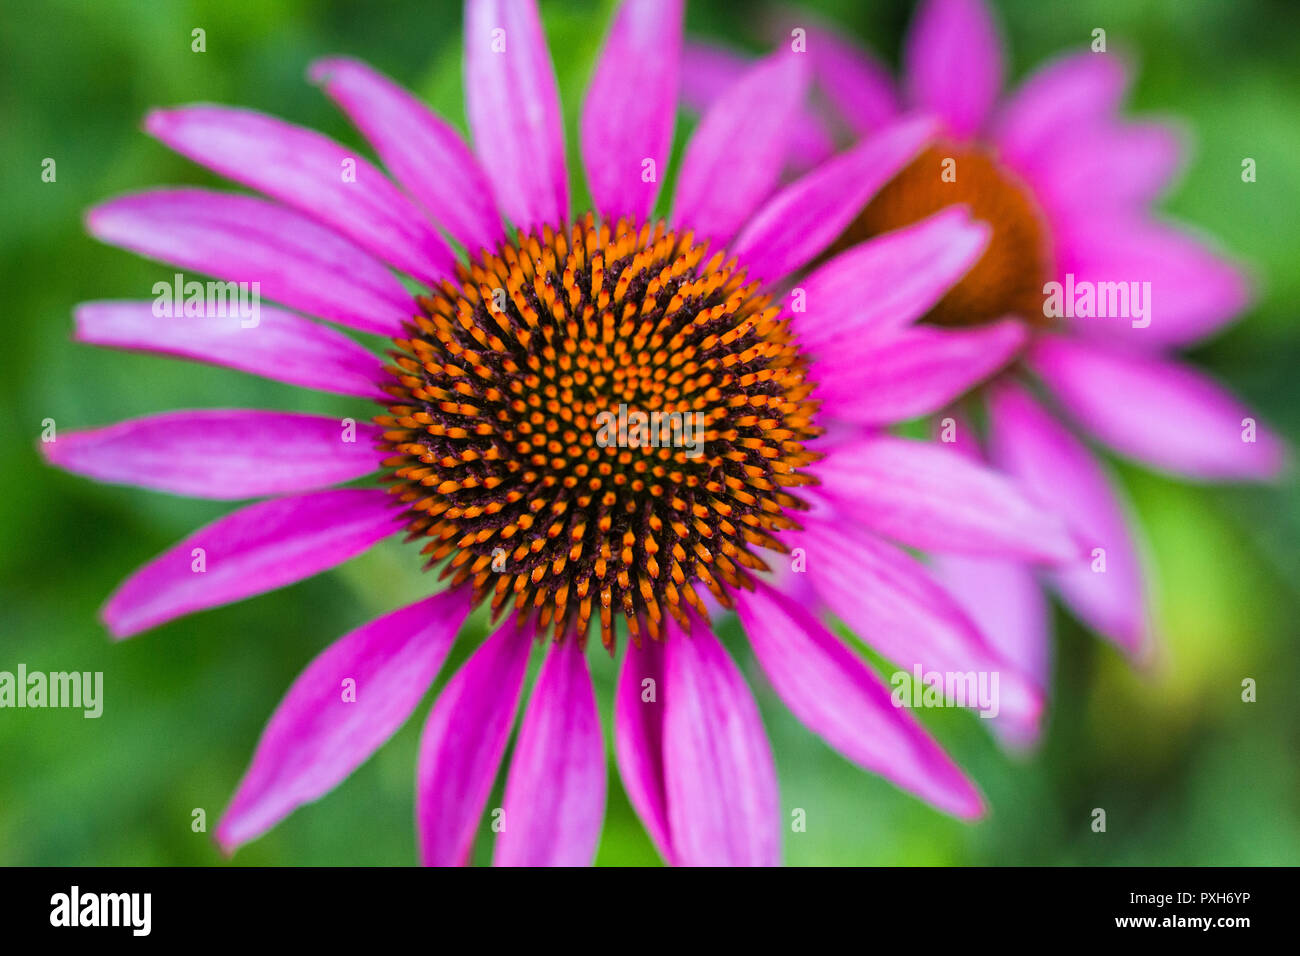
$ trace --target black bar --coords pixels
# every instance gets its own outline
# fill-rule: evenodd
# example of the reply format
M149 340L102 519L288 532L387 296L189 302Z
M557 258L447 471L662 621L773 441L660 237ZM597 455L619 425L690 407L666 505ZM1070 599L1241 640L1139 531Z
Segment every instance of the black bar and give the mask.
M432 947L455 940L457 950L480 939L490 948L501 934L522 933L540 940L560 934L566 940L669 947L666 928L724 937L793 932L796 940L813 941L848 931L848 939L865 947L902 941L1047 942L1046 931L1064 940L1127 937L1183 943L1195 937L1226 944L1262 929L1275 935L1289 925L1296 877L1292 869L1172 868L1113 868L793 869L763 874L657 870L534 872L473 870L457 873L409 868L243 868L195 869L29 868L0 870L0 932L7 943L73 938L92 945L102 940L222 943L243 941L341 944L413 937ZM80 904L78 920L117 910L119 926L70 926L70 918L73 886ZM148 934L144 930L144 898L100 895L148 893Z

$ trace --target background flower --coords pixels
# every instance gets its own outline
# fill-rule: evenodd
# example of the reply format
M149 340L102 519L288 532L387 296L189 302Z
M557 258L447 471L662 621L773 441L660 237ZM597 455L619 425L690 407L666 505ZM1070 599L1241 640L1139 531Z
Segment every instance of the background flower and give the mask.
M8 862L211 862L211 842L190 830L192 808L207 807L210 826L281 688L340 627L418 598L425 584L402 550L379 548L337 576L313 581L110 651L94 618L95 604L127 568L181 537L204 506L105 488L40 472L30 441L45 416L65 425L117 420L171 406L266 406L342 415L351 406L215 370L77 349L67 341L69 304L85 298L138 296L158 271L80 235L79 210L100 197L156 180L212 185L214 180L140 137L133 127L148 104L197 98L248 104L348 138L346 125L300 78L313 52L337 48L406 78L415 62L429 65L418 91L448 115L459 116L458 4L448 4L444 34L410 30L428 6L333 9L315 23L275 5L134 13L107 7L101 20L70 5L10 14L0 63L21 74L0 85L13 173L5 178L5 273L11 342L5 353L8 461L0 507L10 545L4 555L5 660L42 668L108 669L112 728L63 712L7 712L0 726L7 773L0 789L0 844ZM785 810L806 809L809 832L786 838L792 862L1063 861L1274 862L1294 857L1296 822L1275 812L1295 786L1285 730L1297 713L1276 689L1295 683L1294 655L1286 652L1295 608L1296 492L1189 489L1126 470L1161 573L1160 617L1171 642L1169 668L1153 684L1125 675L1116 656L1066 630L1060 695L1044 755L1020 769L993 751L969 714L924 715L957 751L999 810L988 826L969 832L863 776L784 716L771 691L758 694L778 759ZM1182 4L1174 13L1100 5L1062 14L1025 2L1004 9L1019 75L1040 50L1068 46L1101 22L1145 53L1136 100L1186 114L1203 138L1173 207L1183 218L1205 224L1269 277L1255 317L1199 355L1286 434L1295 435L1294 277L1285 211L1296 195L1292 124L1298 101L1281 38L1295 34L1254 10ZM239 858L243 862L401 859L409 851L410 773L420 716L331 800L308 808ZM566 109L576 110L608 9L544 3ZM602 862L649 860L653 853L620 792L612 786ZM905 5L854 14L859 4L828 11L883 49L895 49ZM1130 837L1105 843L1085 829L1092 806L1108 806ZM696 3L690 15L701 30L730 30L731 4ZM1263 679L1259 704L1239 703L1241 676ZM189 51L189 30L208 30L207 60ZM1259 160L1260 183L1240 183L1240 159ZM57 157L58 183L40 183L39 162ZM362 835L353 824L360 814L374 822ZM611 666L594 681L607 694Z
M1140 532L1098 446L1162 473L1200 482L1277 480L1285 465L1285 446L1252 409L1177 354L1220 334L1240 318L1251 298L1246 272L1188 224L1173 222L1154 206L1182 165L1185 135L1175 121L1124 114L1132 55L1098 27L1080 44L1047 58L1017 87L1005 83L1007 52L994 11L982 0L922 0L903 38L899 79L848 37L793 10L772 21L772 36L806 44L821 103L809 109L805 124L821 124L869 143L905 109L930 109L943 120L937 141L868 203L837 246L897 228L957 202L993 229L982 259L925 318L936 329L973 330L1008 324L1030 335L1014 365L942 415L944 440L973 461L986 456L1065 518L1089 557L1070 567L1038 573L1013 561L940 555L934 568L998 649L1046 687L1051 666L1049 609L1039 589L1048 586L1081 621L1140 661L1162 652L1149 610L1151 587ZM702 106L747 59L701 43L687 49L683 97ZM1036 744L1042 727L1002 717L992 728L1017 747ZM1124 285L1123 312L1108 317L1102 282ZM793 159L819 163L823 149L801 136ZM1243 159L1242 183L1256 181L1255 160ZM1048 313L1045 280L1056 282L1055 312ZM1075 317L1075 279L1089 298ZM832 348L851 353L847 330ZM1129 309L1128 285L1142 292ZM804 341L816 354L821 337Z

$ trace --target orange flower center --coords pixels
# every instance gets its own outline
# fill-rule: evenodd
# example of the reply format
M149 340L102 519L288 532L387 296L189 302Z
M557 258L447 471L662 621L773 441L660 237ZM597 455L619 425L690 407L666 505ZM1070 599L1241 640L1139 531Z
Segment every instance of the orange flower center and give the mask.
M779 309L721 251L706 260L707 248L663 226L596 225L590 216L561 232L546 230L480 254L420 304L392 354L389 414L381 416L394 494L408 507L410 535L426 539L430 567L447 561L441 573L501 614L508 605L537 617L538 630L585 638L589 620L598 615L603 643L612 646L614 616L623 616L634 639L643 627L658 638L665 612L690 627L685 605L708 618L694 585L701 582L723 606L731 606L728 587L752 587L749 571L766 569L754 546L785 551L772 534L798 525L785 513L804 505L784 489L812 482L799 470L817 458L803 444L818 433L805 367Z

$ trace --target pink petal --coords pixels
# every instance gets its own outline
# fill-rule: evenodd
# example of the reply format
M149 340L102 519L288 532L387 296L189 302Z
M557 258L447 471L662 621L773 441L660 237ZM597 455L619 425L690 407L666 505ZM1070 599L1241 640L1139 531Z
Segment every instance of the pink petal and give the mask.
M1009 662L1042 690L1049 685L1051 645L1050 610L1031 567L1013 561L951 554L933 555L930 560L930 571L978 628L995 653Z
M688 109L698 114L705 112L730 87L740 80L751 65L751 60L745 55L719 45L685 39L681 49L680 94L683 102Z
M938 411L1017 357L1028 337L1028 328L1020 319L1009 318L990 325L963 330L915 326L888 336L850 344L845 341L813 364L812 377L819 384L816 394L828 414L860 423L883 425L910 419Z
M1031 366L1049 384L1067 411L1089 432L1118 451L1155 468L1193 479L1254 481L1275 479L1285 464L1284 444L1270 431L1255 422L1254 414L1208 377L1181 364L1157 358L1128 354L1055 336L1043 336L1031 352ZM1254 441L1247 441L1252 426Z
M669 831L664 761L664 718L662 694L664 690L664 642L643 638L640 647L629 641L620 673L615 700L615 751L621 779L630 801L663 859L670 863L675 862Z
M103 346L165 354L231 368L302 387L366 398L384 398L377 384L389 379L379 358L343 334L298 315L266 305L259 307L258 325L245 327L239 316L194 318L154 316L152 301L101 301L80 304L75 310L76 341Z
M625 217L638 224L645 221L658 194L660 177L666 173L675 120L682 27L682 0L624 0L610 29L584 102L581 133L583 160L595 208L607 222ZM645 160L654 161L654 177L648 182L643 180Z
M343 563L399 529L402 517L392 506L392 497L379 490L366 488L322 491L250 504L202 528L131 575L108 600L101 614L112 635L122 639L185 615L277 589ZM199 557L195 549L202 549L205 571L195 570Z
M1057 211L1058 217L1094 215L1098 206L1126 209L1142 206L1155 200L1174 177L1183 148L1180 133L1167 123L1117 123L1104 119L1081 127L1068 141L1056 142L1035 152L1031 168L1022 167L1019 171L1034 184L1039 202Z
M292 685L263 732L251 764L222 819L215 836L227 853L261 835L298 807L330 791L360 765L401 726L417 706L442 665L468 610L463 594L444 592L380 617L338 639L312 661Z
M1098 54L1084 52L1069 55L1051 62L1034 74L1012 95L1001 109L993 125L993 136L1004 157L1017 166L1032 165L1038 153L1059 143L1073 140L1072 131L1112 114L1118 109L1127 83L1127 70L1123 60L1114 53Z
M1036 684L992 648L958 606L915 558L856 529L845 527L835 515L816 520L805 520L806 529L793 540L806 551L807 574L822 603L864 642L902 669L987 675L984 680L998 679L996 709L1016 724L1035 724L1042 709L1042 694ZM976 708L977 700L966 703Z
M1066 561L1078 559L1079 550L1060 517L1029 500L1014 484L994 471L967 460L934 443L885 436L849 441L834 447L814 469L833 505L845 516L882 535L919 549L1016 558L1029 561Z
M1082 281L1095 284L1100 305L1100 283L1150 283L1149 289L1139 286L1145 317L1092 318L1080 317L1066 320L1079 335L1100 340L1121 341L1127 346L1150 351L1193 344L1223 328L1239 316L1251 298L1250 284L1241 267L1213 251L1209 246L1183 230L1148 221L1134 221L1130 215L1107 216L1095 214L1070 224L1058 273L1073 273L1076 290ZM1132 303L1126 311L1120 298L1112 307L1107 293L1107 312L1134 312Z
M1034 573L1028 566L1011 561L953 555L936 555L931 562L931 572L976 625L993 650L1044 693L1049 685L1051 649L1051 610ZM1014 750L1029 750L1040 742L1044 727L1041 712L1030 719L1018 719L1016 714L1002 712L989 721L990 727L1004 745Z
M231 180L249 186L303 212L338 231L375 256L424 281L432 283L453 273L454 257L449 248L414 205L369 161L317 132L253 111L213 105L197 105L168 110L153 110L145 119L146 130L171 148Z
M806 264L841 235L882 185L895 176L931 139L936 129L933 119L915 118L897 123L820 166L767 201L742 230L730 249L748 268L748 277L774 281Z
M1023 388L1004 382L993 392L990 402L991 451L996 462L1042 500L1049 501L1064 515L1089 557L1051 576L1062 596L1086 623L1128 651L1136 654L1142 647L1148 628L1141 564L1128 527L1128 520L1112 483L1092 454L1033 400ZM1094 570L1097 549L1104 551L1104 570Z
M592 864L602 828L606 785L606 769L599 715L584 652L578 641L571 638L559 643L553 643L537 680L518 737L505 792L503 814L505 826L496 839L494 864L506 866L583 866Z
M693 232L696 240L726 244L776 185L789 148L788 131L804 96L808 80L803 57L782 51L754 64L708 108L687 145L679 171L673 217L679 228Z
M305 491L353 480L377 470L382 456L374 447L382 431L372 424L305 414L269 411L204 409L172 412L143 417L92 430L64 432L55 441L39 446L49 462L61 468L105 482L124 484L198 498L233 500Z
M798 603L761 583L755 592L742 592L738 600L739 615L754 651L775 689L796 717L847 758L921 797L944 811L967 819L983 815L984 802L974 787L909 713L892 705L890 690L865 665Z
M665 705L664 748L668 810L674 852L682 865L725 866L779 865L780 859L780 807L775 770L768 741L756 706L740 672L715 637L701 624L688 636L670 622L666 639L665 685L661 689Z
M951 451L962 456L967 460L976 463L984 463L984 454L977 430L968 413L967 406L959 405L944 410L942 417L935 417L930 420L930 436L932 440L938 440Z
M899 329L926 314L980 258L992 232L985 223L972 221L966 206L952 206L920 222L861 243L818 267L787 297L787 308L795 317L796 327L804 346L815 352L825 352L874 334Z
M1001 90L1003 72L1002 47L996 27L989 12L981 0L926 0L916 14L907 38L904 57L907 92L912 105L943 115L952 134L960 138L968 138L976 134L984 124Z
M931 574L957 602L997 654L1008 661L1040 689L1049 686L1051 642L1050 611L1033 568L1016 561L951 554L930 555L929 566ZM935 434L949 436L946 448L970 461L983 462L984 453L971 420L958 408L945 412L955 423L955 430L949 433L941 422L935 422ZM1035 745L1042 731L1041 722L1011 724L1001 715L992 721L993 730L1007 744L1018 749Z
M466 865L476 830L507 743L521 694L531 643L531 636L512 619L491 635L450 680L434 704L421 738L417 775L417 822L422 863L435 866Z
M344 57L331 57L313 61L308 74L340 106L367 139L392 175L454 238L471 252L495 248L504 234L486 174L455 128L436 114L410 92L362 62Z
M501 210L520 230L534 230L546 225L554 227L568 220L568 194L563 124L554 72L534 0L467 0L465 11L465 73L467 113L477 153L491 181Z
M836 108L854 131L861 135L874 134L896 117L900 110L893 81L887 68L873 56L846 37L842 37L831 30L806 26L808 50L818 88Z
M402 320L416 311L414 300L387 269L349 241L304 216L259 198L192 188L153 190L108 201L89 211L86 226L101 241L135 251L141 255L234 282L260 284L256 291L285 305L368 332L389 336L400 333Z
M746 56L724 47L689 41L683 43L681 62L681 99L686 108L701 115L732 85L743 77L751 62ZM794 116L789 133L790 154L786 159L788 170L797 174L812 168L830 156L835 148L832 136L822 118L811 109L802 109Z

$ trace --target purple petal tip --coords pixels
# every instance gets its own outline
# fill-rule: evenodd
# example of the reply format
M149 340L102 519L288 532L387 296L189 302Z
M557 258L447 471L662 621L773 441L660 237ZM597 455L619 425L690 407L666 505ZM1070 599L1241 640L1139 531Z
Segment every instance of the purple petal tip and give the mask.
M342 65L346 64L348 58L340 56L328 56L315 59L309 63L306 74L309 82L319 85L326 85L335 71Z

